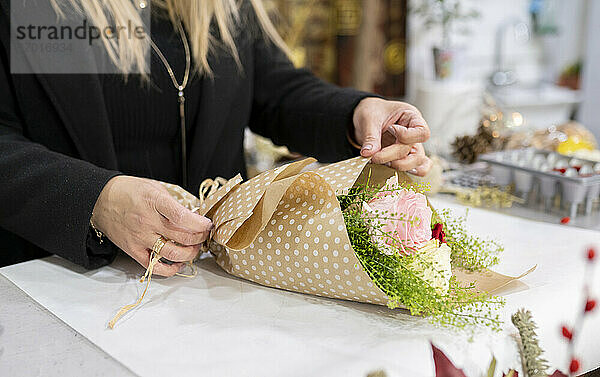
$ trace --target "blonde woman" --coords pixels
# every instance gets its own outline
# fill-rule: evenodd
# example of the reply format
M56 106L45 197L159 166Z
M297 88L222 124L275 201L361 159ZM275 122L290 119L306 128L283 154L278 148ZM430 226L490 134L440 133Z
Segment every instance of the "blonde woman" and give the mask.
M362 154L396 169L424 176L430 165L421 145L429 136L429 129L416 108L403 102L388 101L369 94L324 83L305 70L295 69L284 52L285 47L271 24L260 0L167 0L148 3L144 0L50 0L57 22L71 9L83 14L90 23L102 30L113 20L139 20L138 9L152 6L151 45L138 39L101 39L103 46L121 74L11 74L9 0L0 0L0 203L0 267L55 253L87 268L96 268L110 263L120 248L143 266L148 266L151 248L161 248L164 263L158 263L153 272L170 277L198 253L212 226L210 220L187 210L169 197L157 180L178 184L194 193L206 177L230 177L245 170L243 140L245 127L293 150L328 162ZM150 66L145 66L144 53L151 53ZM149 70L148 76L124 73Z

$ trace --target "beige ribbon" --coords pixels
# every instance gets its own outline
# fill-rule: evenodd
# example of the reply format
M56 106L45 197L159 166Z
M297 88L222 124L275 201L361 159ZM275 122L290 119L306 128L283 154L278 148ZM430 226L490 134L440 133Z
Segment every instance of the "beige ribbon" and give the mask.
M138 306L142 301L149 287L151 281L153 270L155 266L159 261L161 257L160 252L161 250L168 241L164 241L162 236L157 239L157 240L153 246L152 251L152 255L145 273L140 280L140 283L142 283L147 279L146 285L144 290L135 303L123 306L119 311L108 324L109 328L113 329L117 321L125 314L132 309Z
M120 318L128 312L138 306L144 298L149 288L151 281L154 267L161 259L160 251L167 241L161 236L155 243L153 246L150 261L145 273L140 280L140 284L146 282L144 290L135 303L123 306L112 319L108 324L109 329L113 329ZM199 191L199 203L201 204L210 196L217 192L220 187L227 183L226 179L219 177L216 178L204 180L200 186ZM192 273L190 274L177 273L176 275L181 277L192 278L197 275L197 270L193 263L195 261L189 261L185 263L192 269ZM208 246L213 233L212 231L208 238L203 244L201 248L201 253L208 251ZM191 212L196 212L199 208L194 208Z
M227 183L227 180L221 177L217 177L214 179L205 179L201 184L199 190L199 203L202 205L206 198L212 195L217 192L219 188Z

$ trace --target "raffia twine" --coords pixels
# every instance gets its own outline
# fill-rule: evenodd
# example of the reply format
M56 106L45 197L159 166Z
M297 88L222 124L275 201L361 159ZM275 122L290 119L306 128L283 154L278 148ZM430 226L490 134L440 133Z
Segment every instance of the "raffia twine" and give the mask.
M126 313L140 305L144 298L149 288L152 278L154 268L161 258L160 252L153 250L151 254L151 258L144 274L140 280L140 284L146 282L143 292L133 304L126 305L121 308L113 318L108 322L108 327L113 330L116 324ZM217 178L204 180L200 186L199 191L199 203L202 204L206 198L214 194L222 186L227 182L224 178L218 177ZM192 270L191 274L176 273L176 276L188 278L194 278L197 274L197 269L193 263L194 260L185 262ZM212 236L212 231L208 238L203 245L208 245ZM208 251L207 247L205 246L201 249L201 253ZM199 208L194 208L191 212L196 212Z

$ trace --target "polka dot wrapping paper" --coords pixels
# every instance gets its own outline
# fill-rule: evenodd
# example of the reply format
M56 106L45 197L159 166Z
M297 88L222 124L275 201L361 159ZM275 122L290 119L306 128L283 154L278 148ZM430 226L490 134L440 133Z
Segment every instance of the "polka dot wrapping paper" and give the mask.
M368 177L373 184L383 184L395 171L384 166L370 164L368 159L358 157L321 167L316 171L302 171L305 167L316 160L310 158L289 164L261 174L243 183L240 176L236 176L211 195L201 205L188 193L182 193L173 186L167 188L181 203L189 207L200 206L199 213L207 216L213 221L215 229L210 249L220 267L230 274L266 286L320 296L383 305L387 305L388 297L371 279L356 256L347 233L343 215L336 195L344 194L356 184L363 184ZM475 282L475 287L492 293L518 279L488 271L471 274L456 271L456 276L466 283ZM402 179L411 180L403 174Z

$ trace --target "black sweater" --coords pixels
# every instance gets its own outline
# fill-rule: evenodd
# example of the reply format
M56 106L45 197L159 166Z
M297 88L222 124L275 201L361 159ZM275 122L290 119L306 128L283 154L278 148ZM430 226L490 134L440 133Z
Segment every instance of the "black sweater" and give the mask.
M181 168L181 135L180 131L178 94L166 69L155 52L151 56L151 76L149 82L145 82L134 76L125 81L121 75L101 75L100 78L108 121L111 129L119 170L125 174L148 178L173 183L181 184L182 175ZM171 66L177 81L181 83L185 72L186 60L182 39L173 27L165 12L159 13L158 7L153 7L153 15L151 28L152 38ZM197 127L202 86L202 79L197 75L191 75L185 91L186 128L188 141L193 140Z
M111 130L115 125L114 117L108 115L100 75L11 75L9 64L10 39L9 18L9 0L0 1L0 266L16 263L54 253L88 268L95 268L111 262L118 250L109 241L99 245L89 234L89 221L93 207L101 190L109 179L122 172L117 150L122 140L113 139L120 133ZM241 32L235 35L243 70L239 70L233 58L219 51L208 56L215 77L199 79L201 88L197 105L197 116L190 126L196 128L190 141L189 191L195 192L203 178L217 176L230 177L245 170L243 147L244 128L248 126L254 131L296 151L328 162L349 157L355 153L345 137L347 127L351 124L354 107L368 94L336 87L321 81L305 70L295 69L285 55L252 30L258 29L258 23L247 2L241 7L245 19ZM166 162L167 166L156 166L159 171L169 171L173 162ZM165 111L170 111L170 102L165 100ZM135 127L147 127L143 122L136 122ZM144 148L153 149L151 141Z

